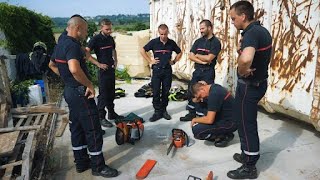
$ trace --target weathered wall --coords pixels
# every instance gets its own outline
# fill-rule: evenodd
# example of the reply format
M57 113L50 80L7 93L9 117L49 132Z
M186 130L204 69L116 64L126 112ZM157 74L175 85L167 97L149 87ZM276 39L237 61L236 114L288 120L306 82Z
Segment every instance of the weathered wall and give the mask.
M273 38L273 51L269 74L269 86L265 97L262 102L264 107L268 107L267 110L281 112L314 124L316 128L320 127L319 121L320 117L319 113L320 103L320 85L319 80L320 76L319 43L320 26L319 22L320 10L319 0L267 0L255 1L251 0L256 10L256 19L260 20L263 24L270 32ZM184 55L181 61L174 66L174 73L179 77L185 79L190 79L193 68L193 63L188 60L188 53L194 40L200 37L199 26L199 22L203 19L210 19L214 25L214 34L221 40L222 48L216 67L216 82L233 90L235 89L236 75L236 60L237 56L236 49L239 37L239 33L232 25L228 13L230 6L237 0L157 0L155 1L151 0L150 4L152 31L153 38L157 35L156 27L161 23L168 24L170 31L170 37L178 42L182 50Z

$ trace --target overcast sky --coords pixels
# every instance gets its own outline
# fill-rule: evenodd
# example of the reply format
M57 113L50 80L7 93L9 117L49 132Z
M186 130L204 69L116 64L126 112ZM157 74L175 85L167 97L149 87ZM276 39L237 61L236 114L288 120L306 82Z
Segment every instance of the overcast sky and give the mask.
M69 17L74 14L79 14L85 16L108 15L126 14L130 14L149 13L149 0L0 0L0 2L6 2L11 5L22 6L41 14L50 16L51 17Z

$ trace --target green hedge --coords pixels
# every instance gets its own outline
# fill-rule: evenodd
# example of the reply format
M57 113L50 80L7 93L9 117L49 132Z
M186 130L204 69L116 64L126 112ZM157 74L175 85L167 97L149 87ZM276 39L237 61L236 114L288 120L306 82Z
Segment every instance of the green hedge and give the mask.
M0 28L4 33L6 37L6 41L0 43L3 47L3 45L10 50L12 54L29 52L32 50L34 42L40 41L44 42L47 46L49 55L51 54L54 46L55 45L55 41L52 30L53 23L50 17L39 14L22 7L13 6L6 3L0 3Z

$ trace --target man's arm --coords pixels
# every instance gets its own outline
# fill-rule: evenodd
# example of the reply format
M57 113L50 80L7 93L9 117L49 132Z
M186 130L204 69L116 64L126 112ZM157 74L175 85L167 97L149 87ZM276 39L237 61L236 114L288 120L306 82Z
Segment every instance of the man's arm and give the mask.
M98 68L100 68L104 70L105 70L109 67L105 64L100 63L93 57L92 57L91 53L90 55L91 49L88 47L85 48L86 59L88 59L91 63L95 64Z
M145 49L143 48L141 48L140 51L140 53L143 57L145 59L150 63L148 64L155 64L159 63L159 60L158 59L150 58Z
M55 63L56 62L54 62L50 60L49 65L48 65L51 70L56 74L59 76L60 76L60 74L58 68Z
M189 59L194 62L200 64L206 64L208 63L203 61L197 57L196 56L193 52L190 52L189 55Z
M212 63L213 60L216 56L215 55L210 53L211 54L205 55L196 54L195 56L202 61L209 63Z
M114 61L114 68L116 69L118 64L117 53L116 49L113 49L112 54Z
M182 52L178 53L180 54L177 54L175 58L173 59L175 60L170 61L170 64L173 65L180 60L182 56Z
M214 111L208 111L206 116L195 118L193 118L191 122L191 126L192 126L196 123L207 124L213 124L215 120L216 112Z
M255 53L255 48L253 47L247 47L245 48L244 48L241 54L238 58L238 72L240 76L242 76L246 77L250 75L252 75L253 71L255 71L255 69L250 69L250 68L252 64Z
M70 71L75 79L79 82L84 86L87 87L87 91L86 94L89 93L90 93L90 96L87 98L93 98L95 95L95 93L93 85L89 79L87 77L80 66L80 64L78 60L74 59L70 59L69 61L68 59L68 66Z

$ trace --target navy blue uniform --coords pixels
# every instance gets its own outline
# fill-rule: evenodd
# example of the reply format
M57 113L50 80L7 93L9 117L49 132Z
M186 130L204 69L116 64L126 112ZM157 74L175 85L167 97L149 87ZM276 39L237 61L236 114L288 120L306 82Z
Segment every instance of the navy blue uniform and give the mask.
M91 50L95 50L94 51L97 56L97 59L99 63L106 64L108 65L108 69L104 70L100 68L98 73L99 73L98 77L99 85L98 106L100 119L104 119L106 115L105 107L108 107L107 108L109 112L114 111L115 88L115 74L113 54L112 53L114 49L115 51L116 45L115 47L115 42L112 36L105 36L101 33L92 38L89 42L88 46Z
M64 96L69 108L69 114L71 138L75 161L77 168L82 169L87 166L90 161L87 151L89 151L91 158L91 166L93 170L95 170L105 166L105 163L102 151L103 140L102 138L100 122L98 118L98 110L96 105L94 99L89 99L83 95L87 87L82 86L73 76L70 71L68 65L68 60L74 59L78 60L81 68L88 77L88 73L84 57L85 56L84 52L81 48L80 42L70 36L66 36L63 41L60 41L56 46L54 54L55 59L51 61L56 62L60 74L65 84L64 92Z
M237 126L232 117L232 113L233 109L232 110L234 99L229 91L228 92L225 88L220 85L216 84L212 84L210 88L209 95L207 102L207 110L216 112L216 114L215 119L213 124L203 124L199 123L193 126L192 129L195 138L198 139L204 140L205 139L209 139L214 136L225 135L233 132L237 130Z
M242 36L241 51L247 47L252 47L256 50L251 67L256 69L253 73L253 75L246 78L239 76L238 77L235 100L235 117L238 121L238 131L240 139L241 145L242 154L245 158L246 164L249 165L255 165L260 156L259 153L259 146L260 146L258 133L257 128L257 105L260 100L264 95L267 89L268 67L270 61L271 55L271 51L272 39L270 34L267 29L266 29L259 24L261 23L257 21L250 24L241 34Z
M221 49L221 44L219 40L214 36L212 38L208 39L207 40L204 36L196 40L193 45L191 50L189 51L195 54L207 55L211 54L215 55L215 57L212 62L212 63L204 65L202 64L195 63L195 70L193 73L191 81L189 83L189 89L196 83L199 81L204 81L208 84L210 84L214 83L215 75L215 70L214 68L216 64L217 57ZM195 104L192 100L192 95L193 94L189 93L189 102L187 108L191 111L189 112L196 113L194 112L195 110L198 115L202 116L204 115L207 108L206 105L207 107L206 101L203 103L199 103Z
M170 91L172 80L172 69L170 64L172 53L174 50L178 55L181 51L181 50L174 41L170 39L164 44L161 42L159 37L154 39L153 39L143 47L145 51L148 51L152 50L154 55L154 58L159 58L160 63L152 65L153 72L151 82L152 82L153 98L153 106L155 110L155 111L160 113L166 110L168 103L169 89ZM161 96L160 94L161 91Z

